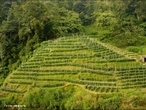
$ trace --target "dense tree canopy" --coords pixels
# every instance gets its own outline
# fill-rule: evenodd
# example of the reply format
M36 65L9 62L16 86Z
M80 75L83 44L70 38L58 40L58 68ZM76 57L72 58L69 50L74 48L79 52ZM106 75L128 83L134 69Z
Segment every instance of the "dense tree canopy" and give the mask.
M72 33L80 33L82 29L81 22L79 18L79 15L73 11L70 10L70 11L65 8L61 7L60 8L54 3L48 1L48 2L33 1L29 1L24 3L19 4L18 2L12 2L11 6L8 11L6 15L0 14L3 16L1 25L0 36L3 54L4 57L0 60L4 63L2 64L9 67L9 69L13 69L17 67L26 57L27 55L28 57L30 52L31 53L40 42L50 39L65 35L68 35ZM12 66L15 62L15 66L13 68Z
M108 33L106 33L102 36L101 40L107 40L114 43L116 45L120 47L132 46L139 45L144 45L146 40L145 35L145 20L146 16L145 12L146 12L144 7L146 6L146 2L142 0L120 0L100 0L102 1L98 1L96 5L96 12L97 16L96 23L97 26L103 28L104 30L108 30Z

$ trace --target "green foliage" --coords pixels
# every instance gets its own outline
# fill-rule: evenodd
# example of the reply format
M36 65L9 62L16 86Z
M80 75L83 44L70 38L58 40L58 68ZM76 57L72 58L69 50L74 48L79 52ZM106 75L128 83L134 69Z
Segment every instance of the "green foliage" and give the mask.
M53 40L45 41L39 45L41 46L35 50L33 55L28 57L28 60L22 63L17 70L13 71L10 75L5 81L0 91L2 96L6 97L5 94L7 94L7 97L10 97L6 102L10 104L22 104L26 105L27 109L31 108L44 110L45 109L61 109L65 110L78 109L87 109L92 110L96 109L105 110L105 109L114 110L121 109L124 103L122 98L125 97L126 92L123 96L123 90L128 90L128 88L144 88L146 80L145 79L146 73L145 75L146 68L139 62L135 62L135 59L125 58L129 55L134 56L131 53L127 54L122 51L122 54L120 54L120 49L110 45L103 43L92 38L88 38L85 36L74 36L70 37L69 36L65 37L62 37L54 41ZM137 98L132 98L132 102L129 103L133 105L139 107L140 103L137 102L141 100L142 106L145 104L145 99ZM127 99L128 95L126 99L128 103L129 98ZM11 97L12 94L16 96Z
M6 105L15 105L17 103L17 99L18 97L14 95L10 95L12 96L5 98L6 99L2 100L3 106Z
M77 2L76 2L74 6L74 11L79 13L79 16L81 20L83 25L89 25L95 22L96 17L94 13L94 1L92 2L93 1L87 2L83 2L82 0Z
M104 41L113 43L117 46L121 47L134 46L145 45L145 17L145 8L144 8L146 4L141 0L140 1L130 0L125 0L127 1L121 0L113 0L111 1L104 0L95 2L94 6L96 6L96 8L94 8L96 17L96 21L94 24L94 29L95 27L98 33L102 33L98 35L103 36L101 39L101 40L105 40ZM105 30L109 31L108 34Z
M142 97L136 97L134 98L134 102L133 102L135 107L141 106L145 106L146 104L146 96Z
M53 39L57 37L65 35L69 35L73 33L80 33L82 30L81 22L79 18L79 15L73 11L70 11L62 7L57 7L57 3L49 2L32 1L22 2L19 1L20 4L17 4L17 2L13 2L8 12L7 19L2 19L3 21L1 25L0 36L1 41L2 45L2 50L3 52L1 56L4 56L3 60L3 64L4 66L8 66L10 71L11 71L18 67L21 62L25 60L26 56L33 52L32 51L37 47L34 45L38 45L41 42L49 39ZM16 62L20 62L18 63L16 65Z
M31 48L33 47L32 45L36 44L44 40L43 32L44 22L45 21L47 20L48 22L48 18L43 17L46 10L42 7L44 6L38 2L30 3L32 2L28 2L24 5L18 5L15 3L13 3L11 8L10 8L8 16L6 21L3 21L1 28L2 28L1 32L2 34L1 38L3 38L2 40L3 46L3 51L4 51L3 55L5 56L4 59L4 65L10 65L16 62L19 58L18 54L26 45L26 49L28 47L31 49L27 49L25 55L34 49ZM33 7L32 5L33 3ZM30 6L31 4L31 8ZM40 10L39 8L40 6ZM7 51L8 50L10 51Z
M105 98L104 96L104 99L100 99L99 104L99 106L100 110L116 110L120 109L121 103L122 105L122 100L121 96L120 96L116 94L113 96L107 97Z
M127 50L131 52L137 53L141 54L139 53L142 53L142 48L139 48L134 46L130 46L126 48L128 49Z
M40 46L40 42L50 39L54 39L61 36L74 34L78 34L82 32L82 25L87 26L84 31L90 35L95 35L95 37L101 37L98 39L113 43L120 47L127 47L127 50L134 52L139 54L143 52L145 48L135 47L138 46L145 45L146 39L146 2L143 2L143 0L99 0L95 1L89 0L60 0L47 0L49 1L43 0L32 1L30 0L0 0L0 41L1 45L0 50L0 60L2 69L0 71L0 86L3 82L3 78L6 77L8 72L10 72L18 67L20 67L20 63L27 61L27 59L31 57L33 50ZM98 96L89 94L80 90L75 90L74 86L69 86L62 88L57 88L57 87L64 84L45 84L41 86L37 85L35 87L56 87L55 89L49 89L45 90L43 89L37 90L36 88L26 92L23 103L17 95L8 97L7 99L3 101L0 98L0 106L5 104L9 104L24 103L29 107L44 109L98 109L115 110L119 109L122 105L122 100L121 96L117 95L101 97L99 98ZM94 70L101 69L98 64L96 63L107 66L106 62L113 62L119 64L119 61L123 62L136 60L132 59L126 59L108 50L104 49L104 53L99 48L93 47L94 42L89 42L89 38L86 44L97 52L95 56L104 60L93 61L92 56L81 55L77 55L71 56L67 55L63 57L60 55L53 56L58 57L65 58L71 58L65 60L67 64L58 64L44 63L40 66L67 66L65 65L87 68L89 70L66 71L62 70L63 71L55 70L53 71L53 75L56 74L61 75L62 73L66 74L71 73L76 74L79 72L92 73L98 73ZM145 87L144 82L145 75L143 72L143 77L134 73L139 73L139 71L145 72L145 69L140 67L135 69L126 67L127 68L119 68L123 73L122 75L118 73L119 77L123 83L122 88L129 88L129 83L132 83L132 87ZM84 80L96 80L100 78L91 77L87 73L87 78L80 75L78 80L62 79L58 79L58 81L67 81L71 83L86 84L90 84L85 87L90 90L94 91L106 92L110 90L111 92L117 90L116 88L102 87L100 88L94 85L107 86L107 83L94 83L83 81ZM127 102L131 104L135 107L145 106L146 102L146 98L140 96L136 97L132 95ZM92 64L90 65L73 64L67 63L73 61L75 63L76 61L81 62L84 60L77 61L80 59L81 58L86 58L90 60L88 63ZM35 77L36 73L40 70L33 70L33 67L26 65L21 69L29 71L29 68ZM54 50L54 52L69 52L70 50L63 47L55 47L59 50ZM17 93L18 91L14 89L3 88L1 90L9 92ZM33 82L19 82L21 84L31 85ZM79 48L74 46L75 51L86 49L82 47ZM106 67L101 70L103 71L107 71L114 68L108 68ZM107 72L98 72L99 76L103 74L107 75ZM75 40L68 42L67 47L72 48L68 46ZM18 84L17 81L11 81L12 84ZM47 60L51 59L55 59L54 57L50 56ZM39 62L41 57L38 57L38 59L33 59ZM48 70L43 70L40 72L51 72ZM58 63L60 58L58 58L54 63ZM36 69L39 66L33 65ZM13 78L23 78L21 77L10 77ZM38 78L26 77L31 78L36 80ZM81 40L82 41L86 40L83 37ZM94 69L91 72L90 69ZM116 81L114 78L112 81ZM46 78L41 78L44 80ZM51 80L56 80L55 78ZM20 73L16 73L20 75ZM115 86L115 82L113 85ZM42 75L43 73L39 74ZM59 76L56 77L60 78Z
M2 5L1 3L0 8L0 25L2 21L6 19L9 7L6 5Z
M59 88L51 90L45 89L47 90L42 89L38 90L31 90L27 95L25 98L23 103L25 103L27 107L32 108L32 107L35 108L41 107L43 109L47 109L51 110L49 109L55 110L60 109L64 109L64 103L66 103L68 98L71 97L71 96L73 92L74 91L73 86L69 86L71 87L65 87L69 90L67 91L63 91L63 88L60 88L59 90Z
M73 95L75 96L70 97L66 103L65 102L65 107L67 110L82 109L86 109L91 110L99 108L98 107L98 97L94 96L96 97L94 97L90 94L87 95L87 94L80 92L78 92Z
M78 109L96 109L98 106L97 102L98 98L99 97L95 97L91 94L88 94L87 96L86 92L82 92L78 87L78 85L76 89L74 85L70 85L62 88L52 89L45 89L47 90L41 89L40 90L34 89L32 90L25 96L23 104L24 103L29 108L37 108L53 110L63 109L67 110Z
M109 1L105 0L99 1L85 1L81 0L77 1L65 0L61 1L57 0L51 1L53 0L44 1L42 0L34 2L32 1L27 1L15 0L15 2L10 1L10 5L5 4L5 1L0 7L0 18L2 23L0 33L0 38L2 45L2 56L4 56L3 61L3 66L8 66L11 71L19 65L15 64L19 58L19 64L24 60L26 55L30 55L35 48L35 45L37 45L41 42L49 39L53 39L61 36L68 35L76 33L78 34L84 31L88 34L92 35L94 37L98 37L98 39L103 40L107 42L110 42L120 47L134 46L145 45L145 32L146 28L145 23L145 3L142 3L142 1L126 0L128 1L120 0L115 0ZM82 25L87 26L83 31ZM11 65L14 64L13 69Z
M58 30L60 34L61 35L69 35L73 33L80 33L82 31L81 20L79 19L79 15L76 13L72 11L69 11L63 8L60 8L58 14L59 12L59 16L61 17L57 18L56 28L55 26L56 30Z

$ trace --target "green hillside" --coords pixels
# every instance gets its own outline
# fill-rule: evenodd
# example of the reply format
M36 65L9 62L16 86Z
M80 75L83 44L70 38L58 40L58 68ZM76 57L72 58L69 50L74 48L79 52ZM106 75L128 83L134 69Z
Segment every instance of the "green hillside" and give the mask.
M146 110L146 64L139 60L141 55L146 55L146 1L142 0L0 0L0 110L62 110Z
M8 106L17 104L26 105L24 106L30 108L32 107L40 109L46 109L42 107L51 106L52 108L57 107L62 108L62 106L66 108L71 109L70 107L73 106L72 109L75 108L75 105L71 105L65 106L67 103L67 101L71 101L71 97L80 96L81 98L88 98L85 103L85 105L93 99L95 101L94 104L96 104L97 98L100 102L99 108L102 109L102 101L98 99L100 95L108 96L109 100L115 97L115 100L122 100L117 98L119 94L126 90L127 91L132 90L136 91L135 88L139 88L139 90L146 87L146 66L141 63L138 55L127 51L124 51L113 46L103 43L92 38L88 38L87 36L73 36L71 37L62 37L56 40L50 40L42 42L39 48L36 49L33 53L33 55L24 62L15 70L7 77L0 89L0 94L2 106ZM58 92L62 94L64 93L65 97L62 96L61 100L66 99L63 105L57 105L52 106L45 102L49 105L46 105L40 101L37 102L37 97L42 94L42 96L50 91L54 91L52 93L56 94L55 90L62 90ZM98 106L88 105L85 108L89 107L91 109L97 109ZM116 101L112 103L116 105L116 109L120 107L121 101L117 105ZM51 95L45 100L51 100L50 97L54 97ZM78 101L83 103L81 99ZM68 94L70 98L67 97L67 93ZM88 93L87 97L84 95ZM114 97L111 95L115 93ZM79 106L83 109L82 105ZM69 92L64 92L68 90ZM74 94L73 96L69 95ZM38 99L41 100L41 98Z

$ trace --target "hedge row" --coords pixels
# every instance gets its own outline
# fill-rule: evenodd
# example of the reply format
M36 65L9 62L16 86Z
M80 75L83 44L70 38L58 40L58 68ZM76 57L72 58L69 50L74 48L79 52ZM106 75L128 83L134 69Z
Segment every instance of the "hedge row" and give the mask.
M78 79L83 80L96 81L103 81L105 79L93 78L89 78L91 77L85 78L81 77ZM113 78L108 78L110 79L106 79L106 81L113 82L115 82L117 80Z
M97 74L110 75L111 77L112 73L103 71L99 71L87 70L41 70L37 69L39 70L33 69L26 69L28 68L22 69L23 68L17 70L19 71L22 72L20 71L33 72L60 72L64 73L62 72L67 73L71 73L69 74L74 73L80 73L78 72L83 73L81 72L86 73L90 73ZM111 69L109 68L105 68L106 71L107 69L107 71Z
M2 91L11 92L17 93L21 93L22 92L14 89L6 88L1 88Z
M49 46L49 48L84 48L86 46L78 45L53 45L55 46L51 45L53 46Z
M124 80L133 79L137 79L141 78L142 79L146 79L146 75L142 75L139 73L136 75L124 75L117 78L120 80Z
M73 71L69 72L56 72L42 73L24 73L26 72L22 73L13 73L13 75L21 75L28 76L26 75L33 76L42 76L55 75L61 75L74 74L79 74L76 72Z
M106 93L111 92L118 92L120 90L118 88L114 87L102 87L89 85L86 85L85 88L88 89L92 91L101 92L101 93L104 92Z
M9 81L10 83L15 84L22 84L31 85L33 83L31 82L26 82L18 81L20 82L14 81Z
M47 78L43 78L39 79L38 77L37 81L56 81L67 82L79 84L85 85L88 84L88 85L91 84L89 85L103 86L116 86L116 83L112 82L113 83L109 82L107 82L103 81L105 82L97 81L99 82L95 81L96 82L90 81L82 81L67 79L61 79Z
M59 83L57 84L46 84L42 85L38 84L34 85L37 87L55 87L64 86L64 83Z

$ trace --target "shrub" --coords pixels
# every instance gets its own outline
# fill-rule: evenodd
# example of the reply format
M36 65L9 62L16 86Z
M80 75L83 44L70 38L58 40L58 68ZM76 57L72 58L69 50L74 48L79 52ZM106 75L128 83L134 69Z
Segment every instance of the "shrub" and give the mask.
M131 46L127 47L127 50L131 52L137 53L141 53L142 49L134 46Z
M114 97L108 97L110 98L100 100L99 102L99 106L100 110L118 110L120 108L122 101L121 103L121 99L120 96L116 95L112 96Z

